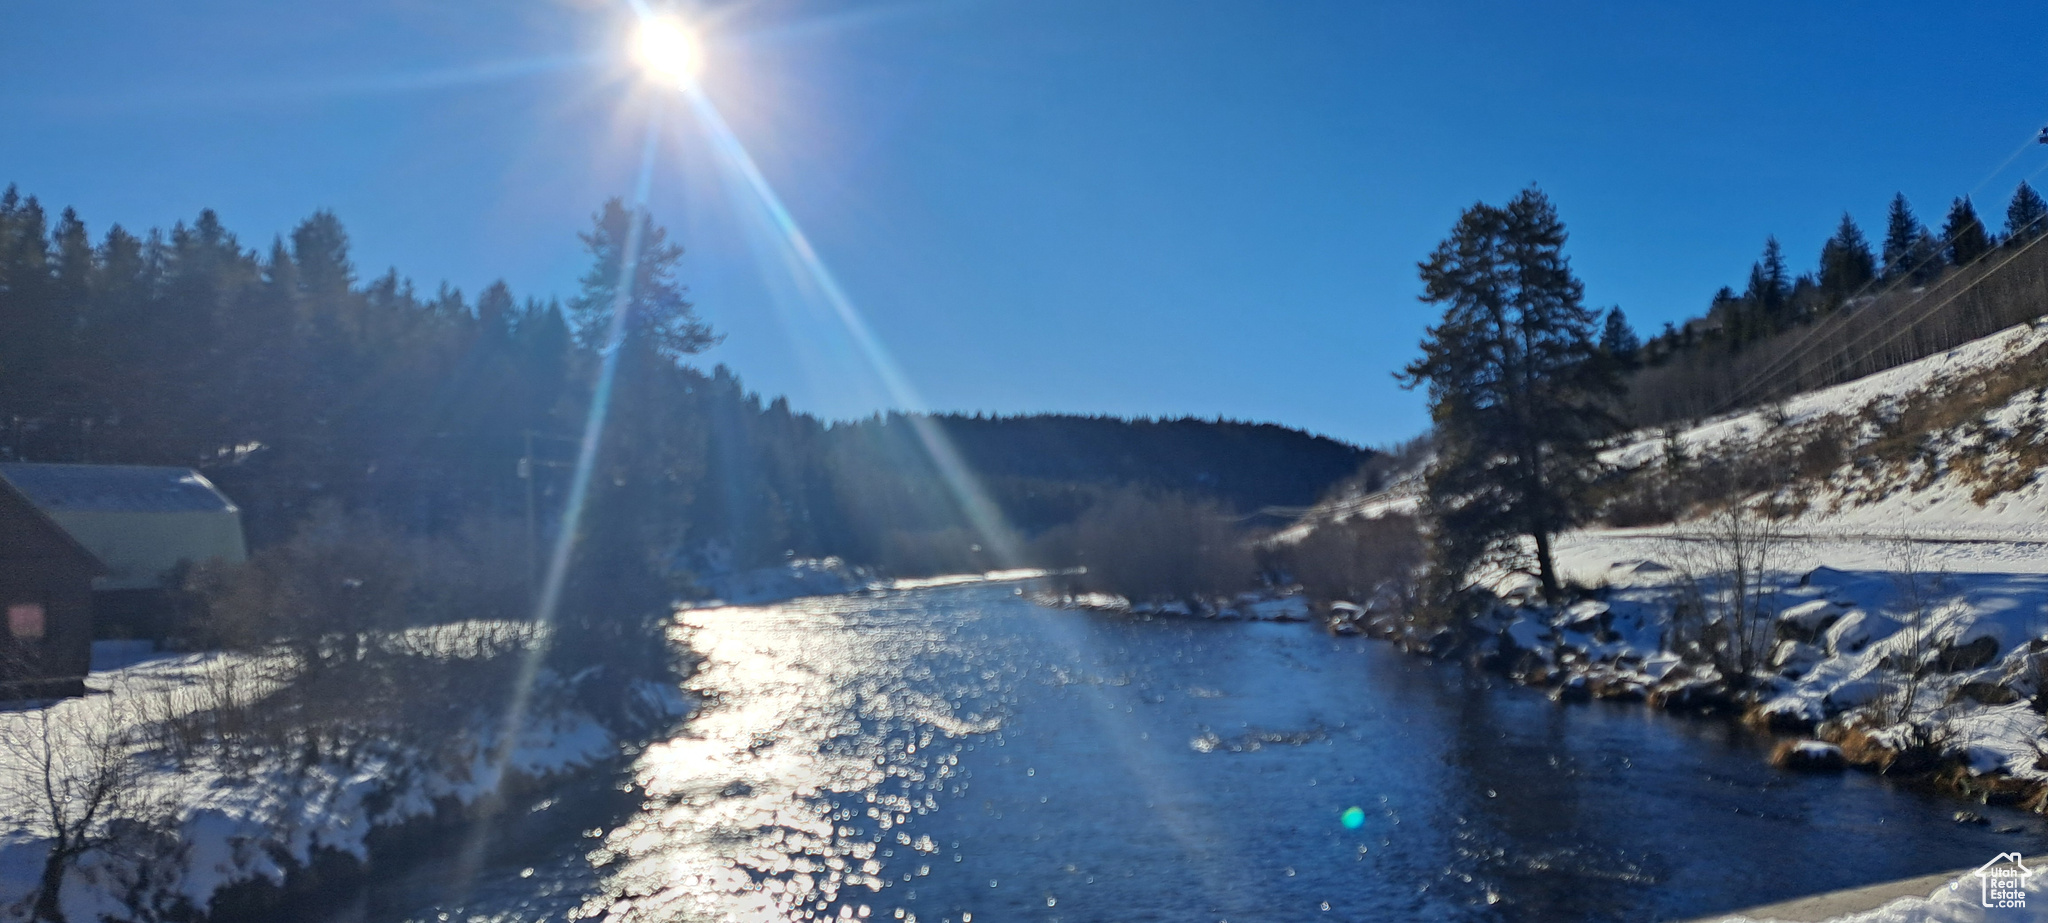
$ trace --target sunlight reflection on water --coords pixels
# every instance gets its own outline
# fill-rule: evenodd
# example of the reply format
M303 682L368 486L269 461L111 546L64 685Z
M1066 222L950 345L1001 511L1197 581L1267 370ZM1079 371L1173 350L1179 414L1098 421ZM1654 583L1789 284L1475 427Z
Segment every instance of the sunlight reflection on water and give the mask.
M599 827L501 860L459 901L395 894L379 902L414 909L363 918L496 923L869 920L978 921L1636 920L1681 918L1815 891L1969 865L2017 841L1947 821L1954 805L1857 777L1787 776L1765 767L1757 742L1722 723L1662 718L1635 706L1556 706L1539 693L1304 626L1139 620L1036 608L1001 585L802 600L774 607L687 611L680 618L705 663L688 684L704 707L675 737L646 749L632 769L632 798Z

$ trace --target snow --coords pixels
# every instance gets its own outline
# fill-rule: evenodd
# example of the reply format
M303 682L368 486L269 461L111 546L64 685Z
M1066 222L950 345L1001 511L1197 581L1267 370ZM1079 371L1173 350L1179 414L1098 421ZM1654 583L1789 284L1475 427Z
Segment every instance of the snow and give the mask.
M1829 918L1825 923L2021 923L2025 921L2048 921L2048 894L2044 894L2038 883L2029 889L2026 908L1984 908L1980 884L1973 878L1966 875L1936 888L1925 897L1903 897L1868 911ZM1750 923L1753 918L1738 915L1719 918L1718 923ZM1757 923L1771 918L1760 918Z
M607 760L618 752L619 742L601 723L550 692L560 685L553 673L539 673L535 702L552 703L530 714L507 747L499 747L505 730L492 709L481 709L456 750L468 755L449 762L392 740L373 744L346 760L331 757L308 766L288 768L275 759L252 767L224 767L214 760L192 760L181 767L139 744L129 754L142 769L135 788L165 811L176 834L176 848L148 880L149 895L158 900L181 897L202 908L220 887L247 880L283 881L287 863L306 865L316 849L334 849L366 860L366 836L375 828L431 815L444 800L467 806L496 791L510 773L534 779L560 775ZM207 684L236 676L256 694L269 690L274 658L242 654L209 653L157 657L93 673L87 683L98 692L83 698L31 704L0 713L0 733L32 732L41 711L59 728L129 728L208 707ZM31 806L0 793L0 921L24 920L49 842L30 831ZM83 857L67 878L63 909L70 920L127 919L134 914L117 899L135 880L134 858L95 852ZM406 639L419 647L462 657L461 639L489 635L490 626L416 629ZM657 714L682 715L689 706L677 689L643 682L632 692ZM0 748L0 772L30 778L29 754ZM61 757L81 760L83 741L71 734Z
M753 605L811 596L838 595L867 589L877 581L874 575L864 568L849 566L836 556L817 559L794 559L783 564L701 578L699 583L717 599L699 605L710 607L726 605Z
M1949 466L1968 435L1968 425L1932 437L1934 467L1870 476L1848 466L1806 494L1803 512L1772 524L1779 537L1761 584L1767 613L1766 672L1757 704L1765 714L1810 726L1835 718L1858 722L1876 740L1902 745L1916 727L1939 729L1937 745L1972 771L2048 785L2048 772L2035 764L2048 750L2048 722L2027 703L2048 686L2048 478L1978 502L1975 488ZM1556 564L1565 579L1596 590L1561 610L1544 605L1532 576L1497 572L1483 582L1502 600L1490 625L1506 664L1531 653L1554 670L1534 679L1623 692L1640 688L1704 691L1719 681L1718 673L1671 650L1672 615L1690 592L1725 593L1686 574L1704 575L1702 552L1715 546L1711 523L1688 521L1658 527L1585 529L1555 537ZM1650 429L1624 438L1602 458L1622 468L1661 463L1673 439L1694 457L1787 433L1786 427L1889 410L1920 390L1978 374L2048 346L2048 322L2016 327L1872 376L1792 398L1774 406L1718 417L1672 434ZM1339 498L1320 506L1274 541L1298 541L1323 523L1417 508L1421 478L1412 476L1378 494ZM2042 394L2025 390L1980 418L2009 426L2041 410ZM1921 680L1906 684L1900 665L1910 661Z

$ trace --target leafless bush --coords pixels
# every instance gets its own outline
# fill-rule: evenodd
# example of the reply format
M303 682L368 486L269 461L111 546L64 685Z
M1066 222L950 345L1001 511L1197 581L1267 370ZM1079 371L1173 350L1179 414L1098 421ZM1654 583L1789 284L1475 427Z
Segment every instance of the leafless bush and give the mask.
M1268 548L1263 555L1268 569L1286 572L1314 599L1368 602L1384 594L1403 601L1411 600L1416 590L1417 574L1424 558L1424 547L1415 517L1393 514L1371 519L1360 517L1322 524L1297 543Z
M1670 556L1677 566L1680 594L1673 616L1673 648L1711 662L1724 676L1746 684L1763 668L1774 639L1779 604L1776 578L1787 540L1777 520L1741 504L1713 513L1690 534L1675 541Z
M521 542L506 522L474 520L452 536L427 538L405 535L369 515L345 512L332 504L317 511L289 542L258 552L245 565L203 567L193 572L190 584L206 597L214 640L233 648L253 651L280 644L291 653L298 670L313 672L366 662L402 642L407 627L459 621L513 621L530 615Z
M1885 690L1872 705L1877 717L1887 725L1915 723L1915 710L1921 701L1936 645L1933 618L1951 596L1948 575L1931 563L1923 546L1903 538L1892 543L1887 550L1887 563L1894 589L1892 616L1902 627L1887 643L1889 651L1883 661Z
M50 845L40 876L32 912L39 920L62 921L61 894L65 876L81 857L94 850L118 848L124 841L162 828L172 813L168 797L143 787L132 751L134 723L118 701L106 705L112 713L83 720L58 720L44 707L0 723L0 756L9 770L0 777L0 790L21 815L18 819L31 834L49 839Z
M1132 487L1110 495L1081 515L1072 525L1050 530L1038 540L1037 551L1042 560L1083 565L1087 572L1069 578L1073 589L1120 594L1134 599L1212 597L1240 592L1252 586L1255 567L1252 552L1232 516L1212 502L1191 500L1174 494L1156 495Z

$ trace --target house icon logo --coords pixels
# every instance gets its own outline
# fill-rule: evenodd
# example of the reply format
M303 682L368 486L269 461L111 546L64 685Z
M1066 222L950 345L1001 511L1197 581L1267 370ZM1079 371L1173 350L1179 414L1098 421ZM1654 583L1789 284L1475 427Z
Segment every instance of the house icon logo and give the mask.
M2025 908L2028 887L2037 870L2025 867L2020 852L2000 853L1973 873L1981 883L1981 905L1986 908Z

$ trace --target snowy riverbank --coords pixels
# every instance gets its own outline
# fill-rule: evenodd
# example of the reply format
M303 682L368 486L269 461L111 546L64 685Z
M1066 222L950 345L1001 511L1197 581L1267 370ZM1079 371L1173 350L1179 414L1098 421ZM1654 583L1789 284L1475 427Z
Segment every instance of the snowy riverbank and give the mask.
M608 762L621 752L621 734L581 705L572 686L545 669L535 672L525 713L514 728L503 725L502 710L480 703L453 737L427 741L382 737L330 744L323 752L174 759L162 728L215 706L231 686L242 696L262 696L262 659L247 655L212 653L157 657L92 674L87 697L0 711L0 771L15 782L0 793L0 921L27 920L59 827L86 847L64 873L61 907L69 920L147 920L177 918L205 908L222 889L250 881L284 887L288 875L332 851L366 864L373 832L465 811L511 788L546 783ZM640 681L629 687L626 710L672 722L687 710L675 689ZM113 816L79 817L95 786L111 780L122 786ZM51 780L71 807L54 813L40 791ZM111 760L127 767L115 780L100 770Z

